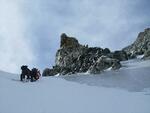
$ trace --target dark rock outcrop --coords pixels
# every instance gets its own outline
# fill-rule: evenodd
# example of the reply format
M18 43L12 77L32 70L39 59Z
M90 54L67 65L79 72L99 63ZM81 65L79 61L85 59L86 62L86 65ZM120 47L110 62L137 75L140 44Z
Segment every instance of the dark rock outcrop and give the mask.
M102 71L103 71L108 68L112 67L112 69L117 69L121 67L120 60L124 60L124 53L121 52L117 53L115 51L116 55L107 48L104 49L96 47L91 47L85 46L80 44L76 38L67 36L64 32L61 36L61 41L60 48L57 52L56 54L55 65L52 69L45 69L43 73L43 76L52 76L58 74L62 75L78 73L85 72L90 71L88 72L95 73L99 73Z
M44 69L43 74L42 72L42 76L51 76L56 75L60 72L60 68L56 67L53 67L53 69L48 68Z
M48 68L44 70L43 75L44 76L52 76L58 74L62 75L78 73L87 72L87 71L94 74L100 73L105 70L109 68L110 68L113 70L119 69L121 66L120 61L124 61L132 58L136 58L137 55L144 55L143 59L150 59L150 28L146 28L144 32L139 33L139 34L135 42L121 50L112 52L107 48L104 49L99 47L88 47L88 45L81 45L76 38L67 36L64 32L61 36L60 49L59 48L56 54L55 65L52 69L50 69Z
M101 72L106 69L110 68L110 67L114 70L119 69L121 66L120 62L118 61L120 60L110 58L106 56L103 56L103 55L94 63L95 64L91 66L88 71L91 73L97 74Z
M132 44L123 49L123 50L127 52L129 58L134 58L138 55L142 55L146 52L150 50L150 28L146 28L144 32L140 32L135 42Z
M113 58L115 59L119 59L117 60L123 61L128 60L128 56L126 52L122 50L123 51L119 50L121 51L115 51L113 54Z
M79 45L78 40L73 37L68 37L64 32L61 36L61 42L60 47L65 47L63 48L67 47L65 48L69 47L68 48L70 47L75 48L73 47L78 47Z

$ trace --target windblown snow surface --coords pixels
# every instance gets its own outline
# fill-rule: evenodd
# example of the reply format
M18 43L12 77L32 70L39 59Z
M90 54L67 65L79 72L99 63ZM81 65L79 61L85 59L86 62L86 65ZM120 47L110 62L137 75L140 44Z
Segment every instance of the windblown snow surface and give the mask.
M0 113L150 113L150 61L144 61L136 59L137 60L133 60L122 62L123 67L117 71L106 70L106 71L98 75L82 74L73 75L69 76L53 77L42 77L39 81L31 83L32 82L23 83L19 81L19 75L12 74L0 71Z

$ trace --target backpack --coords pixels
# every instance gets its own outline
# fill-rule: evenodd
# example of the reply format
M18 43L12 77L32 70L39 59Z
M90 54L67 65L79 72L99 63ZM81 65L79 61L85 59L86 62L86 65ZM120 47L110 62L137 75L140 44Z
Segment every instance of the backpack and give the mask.
M34 77L37 81L39 79L41 75L39 70L37 68L33 68L31 72L31 75L34 76Z

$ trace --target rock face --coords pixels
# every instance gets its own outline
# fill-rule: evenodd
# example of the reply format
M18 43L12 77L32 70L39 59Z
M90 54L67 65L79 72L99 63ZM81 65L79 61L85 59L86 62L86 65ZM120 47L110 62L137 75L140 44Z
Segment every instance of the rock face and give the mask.
M68 37L67 35L63 33L61 36L61 41L60 48L57 52L56 54L56 58L55 60L56 66L64 67L68 67L69 65L69 68L71 64L72 64L76 61L78 57L84 53L85 53L86 49L87 48L79 44L77 39L72 37Z
M146 28L144 32L139 33L139 34L135 42L132 44L121 50L112 52L107 48L104 49L99 47L88 47L88 45L81 45L76 38L67 36L64 32L61 36L60 49L59 48L56 54L55 65L52 69L46 68L43 72L43 76L52 76L58 74L62 75L78 73L87 72L87 71L91 73L96 74L100 73L105 70L109 68L110 68L113 70L119 69L121 66L120 61L124 61L132 58L136 58L137 55L141 55L144 54L143 60L144 59L150 59L150 28Z
M143 59L150 59L150 50L148 50L144 52L144 56Z
M106 56L103 56L103 55L93 64L95 65L93 65L89 68L89 72L92 73L97 74L101 72L106 69L110 68L110 67L115 70L120 68L121 66L120 62L118 61L120 60L110 58Z
M146 28L144 32L140 32L135 42L132 44L123 49L123 50L127 52L128 56L131 58L133 58L137 55L141 55L145 53L146 54L145 52L150 51L150 28ZM147 55L144 57L149 57Z
M56 56L55 62L55 66L53 66L53 69L45 69L43 73L43 76L52 76L58 74L63 75L67 74L71 74L85 72L89 71L91 73L99 73L104 70L108 68L112 67L112 69L118 69L121 67L120 60L124 60L124 53L120 51L121 52L112 52L107 48L104 49L96 47L88 47L87 45L85 46L80 44L76 38L67 36L67 35L63 33L61 36L61 40L60 49L57 51Z
M68 48L70 47L75 48L73 47L78 47L79 45L78 40L72 37L68 37L64 32L61 36L61 42L60 47L65 48L69 47Z

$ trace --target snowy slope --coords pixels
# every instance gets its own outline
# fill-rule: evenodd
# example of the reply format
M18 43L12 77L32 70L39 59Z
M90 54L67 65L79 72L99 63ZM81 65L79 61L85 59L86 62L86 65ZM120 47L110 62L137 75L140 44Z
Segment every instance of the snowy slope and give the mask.
M22 83L18 80L20 75L11 74L3 72L0 72L0 113L150 113L150 61L145 61L131 60L133 61L122 62L124 67L117 71L111 71L107 70L107 71L99 75L80 74L76 75L59 77L49 77L43 78L36 82L32 83Z
M135 59L133 60L131 60L122 62L122 68L116 71L107 70L104 72L98 75L91 75L87 73L85 74L81 74L68 76L62 77L65 79L69 81L77 82L81 84L86 84L92 86L96 86L101 87L101 86L114 88L121 89L134 92L138 92L143 91L147 88L150 88L150 60L144 61L145 60Z

